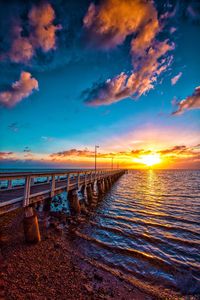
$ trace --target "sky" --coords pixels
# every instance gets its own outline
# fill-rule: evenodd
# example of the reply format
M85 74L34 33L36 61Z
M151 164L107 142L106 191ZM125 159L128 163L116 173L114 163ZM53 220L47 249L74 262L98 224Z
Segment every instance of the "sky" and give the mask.
M0 168L94 168L94 149L97 144L97 168L119 167L132 168L146 168L151 167L173 169L200 169L200 78L199 74L200 58L200 4L199 0L183 1L105 0L94 1L86 0L77 0L19 1L0 1Z

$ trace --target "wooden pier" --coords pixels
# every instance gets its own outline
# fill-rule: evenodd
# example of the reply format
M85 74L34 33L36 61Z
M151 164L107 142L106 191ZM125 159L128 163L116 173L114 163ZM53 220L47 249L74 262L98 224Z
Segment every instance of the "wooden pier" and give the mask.
M110 170L106 169L102 169L98 170L86 170L45 172L42 173L34 172L0 173L0 181L7 184L0 188L0 215L2 215L19 208L24 208L24 228L25 238L27 242L36 242L40 241L40 234L36 211L34 207L39 204L45 204L42 206L50 207L53 197L65 191L68 192L67 196L70 206L71 213L78 214L86 207L81 207L77 193L78 189L84 195L86 194L88 205L92 202L94 186L94 183L96 183L98 194L102 194L107 191L118 178L126 172L125 170L113 169ZM17 180L22 182L18 185L16 184Z

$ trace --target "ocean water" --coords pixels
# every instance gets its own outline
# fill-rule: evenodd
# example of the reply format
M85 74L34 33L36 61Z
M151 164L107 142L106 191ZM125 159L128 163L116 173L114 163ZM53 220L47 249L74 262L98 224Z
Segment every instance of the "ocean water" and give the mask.
M97 204L88 220L77 228L75 242L79 251L108 269L123 277L129 278L132 282L141 287L141 281L147 290L154 288L161 291L167 289L186 295L190 294L195 295L200 294L200 171L195 170L164 170L147 170L143 171L131 171L120 178L111 189Z

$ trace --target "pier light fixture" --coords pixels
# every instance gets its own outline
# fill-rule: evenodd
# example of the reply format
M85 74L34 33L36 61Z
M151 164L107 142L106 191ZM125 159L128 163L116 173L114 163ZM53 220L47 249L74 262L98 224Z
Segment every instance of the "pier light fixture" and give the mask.
M99 145L95 145L95 171L96 173L97 165L97 149L101 147Z
M113 163L114 157L111 157L111 167L113 170Z

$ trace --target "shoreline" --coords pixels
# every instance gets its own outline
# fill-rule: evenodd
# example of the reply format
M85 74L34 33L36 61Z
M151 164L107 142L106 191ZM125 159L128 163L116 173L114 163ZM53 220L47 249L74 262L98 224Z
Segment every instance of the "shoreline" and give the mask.
M73 242L69 240L72 238L66 235L63 231L58 228L51 227L47 230L40 218L40 226L42 239L41 243L29 245L24 242L22 220L22 210L2 216L0 221L1 229L1 246L0 261L2 266L1 281L2 292L0 294L0 299L57 299L125 299L152 300L150 296L136 288L132 285L102 269L89 263L86 258L81 258L77 255L74 255Z
M172 291L152 288L150 291L144 281L136 284L126 276L112 271L109 267L105 269L101 263L91 259L78 252L73 243L73 239L76 238L75 229L73 226L73 220L71 220L71 231L65 229L68 225L63 226L63 216L60 215L60 220L53 215L50 227L47 228L46 219L43 214L38 212L40 230L42 239L40 243L34 244L26 244L24 241L23 226L22 222L24 210L20 209L2 216L0 221L1 235L1 243L0 262L2 266L1 282L2 290L0 294L0 299L11 300L20 299L42 299L67 299L71 300L86 299L106 299L129 300L176 299L187 299ZM191 295L190 300L197 299Z

